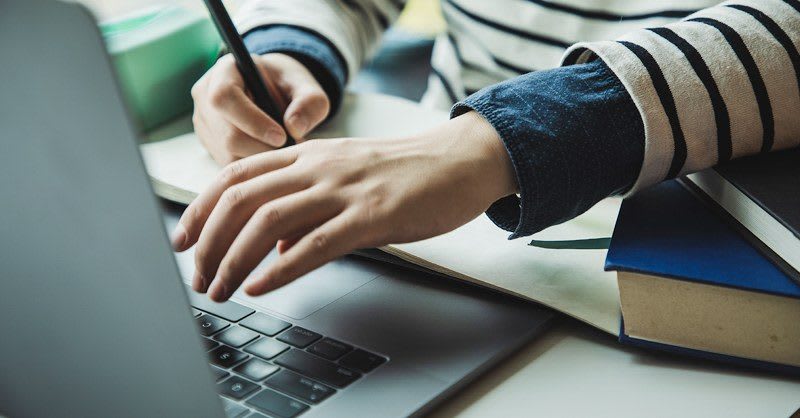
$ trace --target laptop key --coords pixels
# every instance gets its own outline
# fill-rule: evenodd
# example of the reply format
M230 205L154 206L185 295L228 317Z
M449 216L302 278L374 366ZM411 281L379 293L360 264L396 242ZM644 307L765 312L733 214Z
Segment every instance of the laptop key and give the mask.
M356 372L300 350L293 349L283 353L273 361L277 364L286 367L311 378L339 388L343 388L359 378L360 374Z
M250 360L238 366L234 370L235 372L255 381L260 381L279 370L279 367L255 358L251 358Z
M202 338L205 349L205 351L209 351L215 348L220 344L216 342L207 338Z
M310 403L318 403L335 393L335 390L327 386L287 370L283 370L270 376L265 383L270 386L280 391Z
M304 348L322 337L321 335L301 327L296 326L282 333L277 339L300 348Z
M237 400L239 400L258 389L258 385L237 376L231 376L231 377L217 384L217 392Z
M283 352L289 348L289 346L273 339L264 337L258 340L244 348L244 351L262 358L269 360Z
M264 389L250 398L245 402L249 405L267 414L276 416L280 418L292 418L302 413L310 407L291 398L269 389Z
M228 376L229 376L229 373L223 370L216 367L211 366L211 370L214 377L215 382L217 382L223 379Z
M198 317L203 314L202 313L202 312L194 308L191 308L191 310L193 317L197 318Z
M258 412L251 412L250 414L245 417L246 418L270 418Z
M387 360L383 357L360 349L356 349L339 360L339 364L354 369L363 373L369 373Z
M225 415L229 418L239 418L245 415L248 411L248 409L230 400L225 398L221 398Z
M241 325L268 336L273 336L291 326L291 324L271 316L261 313L257 313L250 316L239 323Z
M209 353L210 359L213 364L222 368L227 369L233 366L248 357L247 355L231 347L223 345Z
M313 353L329 360L335 360L352 350L352 347L348 345L330 338L324 338L313 345L307 350L312 353Z
M198 293L187 286L187 292L190 303L193 307L220 317L232 322L236 322L254 313L255 311L242 305L229 301L222 303L217 303L209 299L206 295Z
M237 348L241 347L259 337L259 334L248 329L234 325L215 336L214 339L230 346Z
M223 320L210 315L205 314L195 319L199 327L201 334L205 336L209 336L227 327L229 323Z

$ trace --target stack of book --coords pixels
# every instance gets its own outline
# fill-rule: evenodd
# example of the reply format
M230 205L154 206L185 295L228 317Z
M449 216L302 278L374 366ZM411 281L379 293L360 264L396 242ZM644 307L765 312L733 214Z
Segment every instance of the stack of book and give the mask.
M623 203L606 260L606 269L617 271L623 321L619 339L624 343L748 365L778 371L800 373L800 269L800 153L799 149L759 157L740 160L676 181L668 182L641 193Z

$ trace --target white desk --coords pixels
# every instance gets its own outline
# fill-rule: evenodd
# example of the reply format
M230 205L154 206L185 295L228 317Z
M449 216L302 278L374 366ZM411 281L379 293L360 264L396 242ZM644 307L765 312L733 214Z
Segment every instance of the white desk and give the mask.
M564 319L550 331L507 360L438 408L432 416L439 417L655 417L787 417L800 408L800 378L789 379L717 364L631 348L620 345L613 337L576 321Z
M800 378L789 379L688 359L623 347L611 336L574 321L565 319L542 337L530 343L526 347L443 404L432 415L436 417L662 417L788 417L800 407ZM165 3L159 0L83 0L99 8L101 18L112 16L151 4ZM179 0L174 2L199 8L200 1Z

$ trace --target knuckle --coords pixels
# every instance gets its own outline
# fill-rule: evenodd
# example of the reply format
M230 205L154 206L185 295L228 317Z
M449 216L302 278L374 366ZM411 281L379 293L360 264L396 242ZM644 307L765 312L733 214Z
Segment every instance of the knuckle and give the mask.
M328 248L329 242L329 238L326 233L318 232L312 237L311 246L316 250L323 250Z
M213 107L218 108L225 106L230 94L230 92L226 85L221 85L210 90L209 95L209 101Z
M246 194L241 186L232 186L225 191L221 197L221 201L224 206L228 208L236 208L240 206L246 202L247 198Z
M203 80L199 80L193 84L191 90L190 89L191 97L196 101L202 96L203 84Z
M201 217L201 211L196 203L192 204L186 209L181 217L181 222L187 230L187 233L191 231L188 230L195 228L193 227L200 221Z
M265 205L260 208L258 212L258 218L261 224L266 228L270 228L280 224L282 220L282 215L279 209L273 206L269 205Z
M232 162L225 166L220 177L221 181L224 185L231 185L239 183L247 179L247 169L244 162L236 161L236 162Z

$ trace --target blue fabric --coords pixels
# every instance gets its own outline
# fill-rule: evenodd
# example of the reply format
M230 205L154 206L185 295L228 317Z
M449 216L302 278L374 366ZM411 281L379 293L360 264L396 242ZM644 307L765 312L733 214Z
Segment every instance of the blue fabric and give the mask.
M483 89L455 105L451 113L452 118L473 109L483 116L498 132L511 159L519 186L520 196L512 195L495 202L486 214L500 227L512 232L510 239L526 236L579 215L604 198L627 191L637 179L644 157L644 126L636 106L622 84L605 63L598 59L588 63L529 73Z
M318 34L307 29L286 25L275 25L257 28L246 33L243 37L246 46L251 53L260 55L279 52L291 56L301 62L312 74L326 93L331 103L331 111L329 116L334 115L340 107L343 91L348 77L345 62L338 50L325 38Z

